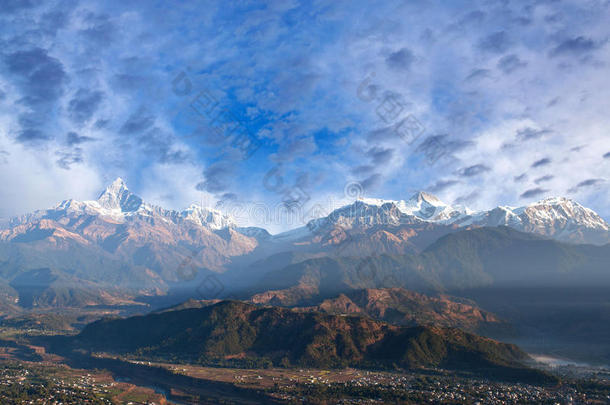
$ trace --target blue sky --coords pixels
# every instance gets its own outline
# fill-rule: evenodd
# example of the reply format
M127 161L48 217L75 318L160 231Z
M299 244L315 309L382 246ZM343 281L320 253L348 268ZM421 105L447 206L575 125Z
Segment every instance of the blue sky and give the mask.
M510 1L271 1L207 2L77 1L42 2L8 0L0 10L0 180L0 218L51 206L65 198L92 199L117 175L126 179L128 186L148 201L179 210L194 202L225 208L245 223L263 225L275 231L299 225L274 214L287 198L302 202L304 209L346 201L345 189L356 185L358 195L405 200L416 190L428 190L449 203L460 203L479 210L497 205L520 205L555 195L571 197L609 218L610 126L609 39L610 2L606 0ZM210 114L195 113L190 104L205 101ZM258 148L234 145L238 132Z

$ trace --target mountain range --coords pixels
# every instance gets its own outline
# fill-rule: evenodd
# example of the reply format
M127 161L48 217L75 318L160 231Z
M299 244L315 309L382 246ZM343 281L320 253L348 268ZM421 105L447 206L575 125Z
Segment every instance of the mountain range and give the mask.
M575 287L610 286L610 244L602 246L568 244L517 231L507 227L486 227L455 232L442 237L418 254L380 254L364 257L321 257L301 261L267 272L252 289L254 302L281 305L312 305L323 299L339 294L366 288L384 288L397 287L426 292L450 291L486 287Z
M297 287L300 282L279 285L280 281L301 273L292 267L314 263L350 261L349 257L360 257L386 255L403 259L373 259L385 261L397 260L405 270L404 260L416 269L401 272L401 287L423 289L480 285L511 277L481 270L484 261L479 253L469 256L475 263L464 263L460 269L445 264L431 252L443 238L482 228L504 226L539 237L528 244L548 245L566 252L565 257L575 263L593 263L595 258L577 259L583 255L598 255L600 250L593 247L578 247L574 243L606 244L610 239L609 225L596 213L571 200L563 198L546 199L525 207L497 207L488 211L476 212L460 206L451 206L424 192L417 193L410 199L397 201L370 199L357 200L299 228L273 235L262 228L241 228L234 219L217 210L193 205L181 211L169 210L145 202L129 190L120 177L111 184L93 201L66 200L52 208L13 218L0 231L0 296L4 306L18 304L23 307L110 305L126 305L138 302L139 297L162 296L181 288L194 288L212 274L221 277L225 286L245 289L268 281L273 290ZM377 288L385 285L357 282L353 288ZM336 284L329 293L339 292L341 284ZM524 239L515 232L509 238ZM550 255L546 259L557 262L558 258ZM571 244L554 245L555 241L551 239ZM309 291L306 296L317 295Z

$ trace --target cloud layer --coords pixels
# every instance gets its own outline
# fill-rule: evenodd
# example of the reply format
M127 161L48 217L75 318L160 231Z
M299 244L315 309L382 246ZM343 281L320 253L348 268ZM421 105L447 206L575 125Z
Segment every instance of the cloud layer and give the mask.
M467 203L475 208L522 204L550 195L568 195L610 218L608 179L610 172L608 53L610 4L604 0L522 1L454 1L433 8L420 1L312 2L287 1L207 2L206 7L180 2L162 7L134 1L45 1L6 1L0 13L0 178L7 187L0 192L2 217L48 206L67 197L91 198L111 179L120 175L145 198L177 209L202 199L212 205L231 202L279 204L298 190L308 196L306 206L330 198L343 199L345 183L357 181L366 196L400 199L421 188L438 194L448 202ZM281 176L282 188L268 190L263 181L271 169ZM281 219L268 226L276 231L289 226Z

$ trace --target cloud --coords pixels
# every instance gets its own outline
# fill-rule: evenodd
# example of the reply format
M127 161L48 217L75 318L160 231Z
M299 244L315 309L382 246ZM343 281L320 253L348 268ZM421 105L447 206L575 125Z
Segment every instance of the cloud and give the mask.
M434 183L434 184L427 188L428 191L432 193L437 193L460 183L458 180L439 180Z
M568 192L571 193L575 193L579 191L583 188L589 188L593 186L599 185L604 183L605 181L604 179L596 178L592 178L580 182L575 186L569 189Z
M514 181L517 182L521 182L527 179L527 173L521 173L523 174L514 177Z
M27 51L18 51L10 54L5 57L5 61L8 67L9 71L19 77L22 90L25 95L22 101L30 105L48 103L57 99L63 93L63 86L66 79L66 74L62 64L59 60L48 55L47 50L40 48L35 48Z
M474 145L473 141L457 139L453 139L447 134L440 134L436 135L432 135L425 138L418 146L414 152L422 154L430 161L436 161L437 159L449 156L462 150Z
M393 69L400 70L409 70L415 59L412 52L406 48L401 49L392 53L386 58L386 62L389 67Z
M477 191L473 191L466 195L464 195L459 197L454 200L454 204L462 205L466 205L471 203L475 201L478 197L479 199L480 193Z
M475 81L483 79L488 78L490 77L491 71L487 69L475 69L466 77L465 81Z
M37 128L25 128L20 131L16 139L18 142L26 144L36 144L42 141L47 141L53 138L51 136L48 132Z
M550 129L535 129L530 127L526 127L518 130L516 136L517 140L522 141L527 141L531 140L538 139L552 132Z
M534 180L534 182L537 186L538 185L541 183L546 182L551 180L556 176L550 175L544 175L546 176L542 176Z
M69 146L78 145L83 143L95 141L95 139L91 137L85 136L81 136L75 132L71 131L67 133L66 138L66 144Z
M129 135L132 134L141 133L149 129L154 125L155 121L155 117L150 114L145 108L139 108L138 110L131 114L121 127L120 133Z
M373 164L378 165L383 165L387 163L391 160L394 154L394 150L389 148L373 147L366 152L366 155L372 159Z
M69 101L68 109L70 117L74 122L81 124L87 122L97 110L103 98L104 94L100 91L92 91L88 89L80 88L70 102Z
M285 161L291 161L295 159L300 156L305 156L311 154L316 151L317 148L315 140L312 137L306 136L293 139L281 144L279 149L277 155L278 160Z
M498 62L497 67L505 74L509 74L519 69L525 68L527 66L527 62L523 61L515 54L510 54L512 55L507 55L502 57Z
M7 164L8 162L8 156L10 156L10 154L9 152L4 150L0 150L0 164Z
M380 185L382 181L382 177L380 174L376 173L377 174L372 174L372 175L359 182L365 192L369 191L374 189Z
M20 114L18 120L21 128L17 134L16 141L25 144L39 144L54 138L46 127L48 120L52 119L55 103L63 93L67 76L62 63L57 59L48 55L47 50L37 47L31 49L13 52L5 56L4 60L10 74L12 74L21 93L18 103L26 106L29 110Z
M187 162L189 159L189 155L184 151L174 147L174 138L169 134L156 127L138 137L138 145L142 150L147 159L154 159L163 164L178 164Z
M479 48L485 51L495 53L504 53L509 49L510 45L510 41L508 35L505 31L498 31L487 36L481 39L479 43Z
M233 180L235 172L235 167L229 162L220 161L208 166L204 171L205 180L197 184L196 189L202 191L207 191L215 194L225 192L230 186Z
M536 197L543 194L548 192L549 190L548 189L538 188L534 188L526 191L519 196L522 198L529 198Z
M604 154L603 157L603 158L608 159L610 159L610 152L608 152Z
M78 148L73 149L75 150L65 151L57 151L56 154L60 158L56 162L59 167L66 170L71 170L71 165L83 162L82 149Z
M477 164L464 168L460 169L457 173L459 175L465 177L470 177L477 176L483 173L491 171L491 168L483 164Z
M594 41L592 39L581 36L578 37L566 39L550 51L550 55L553 57L566 55L571 56L579 56L597 49L599 45Z
M608 53L599 51L610 36L609 9L597 3L547 1L526 6L513 2L428 6L423 2L388 1L379 4L362 3L350 8L338 3L290 3L290 11L259 1L246 11L237 4L210 1L204 10L183 2L166 11L147 4L135 7L133 2L3 2L0 36L0 88L5 95L0 102L0 148L10 153L6 170L15 173L13 162L43 162L19 178L34 207L71 196L71 187L45 188L44 196L36 196L42 184L68 184L89 189L98 179L118 172L144 185L150 196L172 196L158 200L184 206L179 197L196 195L195 184L218 195L255 193L247 198L276 202L281 197L260 187L263 174L280 161L292 180L307 172L313 200L342 192L346 178L363 179L379 197L388 198L407 189L438 189L446 200L472 198L473 208L480 209L516 202L521 194L552 171L553 179L538 184L558 196L585 179L606 177L605 154L610 120L603 107L610 87L603 66L610 64ZM193 124L174 114L202 89L211 89L216 98L242 118L253 132L269 134L258 152L248 161L237 160L219 139L202 130L190 139ZM605 215L610 215L606 189L582 186L578 201ZM405 109L388 124L377 114L383 95L400 95ZM423 125L416 142L403 142L394 126L411 114ZM171 93L173 79L184 70L193 86L188 98ZM2 209L13 211L27 209L5 193ZM539 170L524 173L534 161L544 157L553 161ZM471 176L458 175L478 163L490 170ZM176 193L170 182L177 181L189 191ZM569 149L587 144L576 156ZM222 171L214 165L220 161L227 162ZM73 181L82 172L86 181ZM167 173L186 175L178 180Z
M545 166L551 163L553 161L549 158L542 158L542 159L535 161L531 166L531 168L536 168L540 167Z
M351 171L352 174L357 175L366 175L371 173L375 170L375 166L371 165L361 165L354 167Z

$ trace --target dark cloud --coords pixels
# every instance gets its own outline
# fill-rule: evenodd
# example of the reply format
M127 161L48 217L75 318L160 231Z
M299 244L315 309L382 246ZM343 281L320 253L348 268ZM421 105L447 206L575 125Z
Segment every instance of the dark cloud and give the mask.
M485 51L496 53L503 53L509 49L510 45L510 41L508 36L505 31L500 31L492 34L480 40L479 44L479 48Z
M524 173L518 176L515 176L514 179L515 182L519 182L523 181L527 179L527 173Z
M474 145L474 142L457 139L453 139L447 134L439 134L437 135L432 135L423 140L418 146L415 151L415 153L420 153L424 155L429 162L434 162L442 157L449 156L456 152L471 146Z
M234 193L225 193L221 195L221 201L237 201L238 199L238 195Z
M547 107L552 107L558 104L561 100L561 98L559 97L555 97L547 103Z
M477 164L458 170L457 174L464 177L471 177L479 175L486 172L489 172L491 169L487 166L483 164Z
M56 162L58 166L66 170L70 170L72 164L75 164L83 162L82 154L82 150L79 148L75 148L74 150L64 151L57 151L56 154L60 158Z
M531 166L533 168L535 168L545 166L551 163L551 159L549 158L544 158L534 162Z
M458 197L459 198L455 199L454 204L463 205L467 205L475 201L480 195L479 191L474 191L466 195Z
M19 116L20 129L16 138L17 142L35 144L49 140L53 138L45 128L47 123L53 116L56 102L63 93L64 85L66 81L66 75L62 64L59 60L48 55L47 50L40 48L34 48L29 50L19 51L6 55L4 60L9 72L13 75L14 81L21 94L20 103L28 106L29 111Z
M490 77L491 71L487 69L475 69L466 77L465 81L474 81L479 80Z
M400 134L396 130L396 125L392 125L374 130L367 134L367 141L373 143L381 142L386 141L396 141L400 139Z
M411 66L415 60L414 56L410 50L406 48L401 49L392 53L386 58L386 62L389 67L393 69L400 70L408 70Z
M48 55L47 50L40 48L36 48L26 51L18 51L10 54L5 57L5 62L8 67L9 72L13 73L19 78L20 86L24 96L22 101L29 105L35 105L51 103L60 97L63 92L63 87L66 77L62 64L59 60Z
M551 50L550 54L552 57L564 55L571 56L579 56L594 50L599 46L596 42L589 38L586 38L582 36L577 37L568 39L562 42L557 46Z
M230 187L234 175L235 167L230 162L220 161L208 166L204 171L205 180L197 184L196 188L200 191L207 191L213 193L222 193Z
M546 182L551 180L556 176L550 175L544 175L546 176L542 176L534 180L534 182L537 186L538 185L541 183Z
M357 175L366 175L371 173L375 170L375 166L371 165L361 165L356 167L351 170L352 174Z
M437 193L442 191L448 188L460 183L458 180L439 180L429 187L428 186L428 191L432 193Z
M523 68L527 66L527 62L523 61L515 54L510 54L512 55L507 55L501 58L498 62L497 66L504 74L509 74L516 70Z
M366 152L366 155L372 159L373 164L378 165L382 165L388 163L391 159L393 157L394 151L393 149L389 148L373 147Z
M110 122L110 120L108 119L99 119L94 123L94 127L97 129L101 129L107 127L107 126Z
M579 183L574 187L570 188L567 192L572 193L578 192L581 188L586 188L598 185L603 183L606 181L603 179L599 179L591 178L593 179L588 179L583 181Z
M520 141L527 141L540 138L552 132L550 129L536 129L528 127L517 130L516 137Z
M154 128L138 138L138 143L148 158L155 159L161 163L168 164L178 164L183 163L189 159L189 157L184 151L173 149L172 136L155 127Z
M95 141L95 138L93 138L86 136L81 136L75 132L68 132L66 136L66 144L70 146L81 144L87 142Z
M43 141L47 141L53 139L47 132L37 128L25 128L20 131L16 139L18 142L23 143L35 144Z
M77 123L85 123L91 118L98 108L104 96L102 92L98 91L92 91L87 89L81 88L76 93L74 97L70 101L68 107L68 111L71 119Z
M603 157L603 158L610 159L610 152L608 152L604 154Z
M133 113L129 117L122 126L119 133L125 134L129 134L140 133L145 131L149 129L154 125L155 121L155 117L149 114L147 110L143 108L141 108Z
M375 188L380 185L382 180L382 176L380 174L376 173L359 182L365 192L366 191L371 190Z
M548 189L538 188L533 188L535 189L530 189L521 194L520 198L529 198L538 196L545 193L549 191Z
M602 179L588 179L586 180L581 182L577 184L577 187L587 187L599 184L605 181Z

